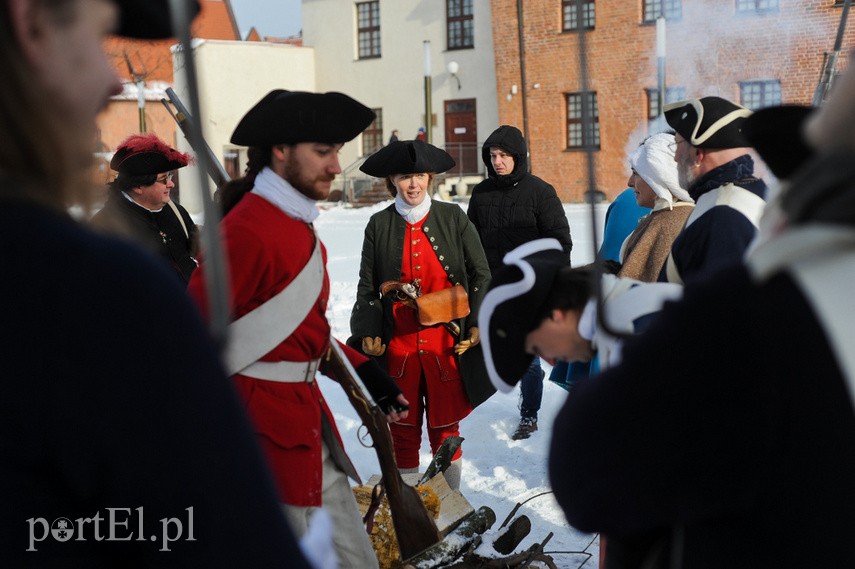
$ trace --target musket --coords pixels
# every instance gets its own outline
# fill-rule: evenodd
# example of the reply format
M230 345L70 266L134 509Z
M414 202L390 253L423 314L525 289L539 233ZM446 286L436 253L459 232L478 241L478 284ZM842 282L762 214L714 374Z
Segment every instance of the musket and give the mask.
M197 160L199 167L199 184L203 209L205 229L202 233L202 242L205 253L205 282L209 301L210 329L213 340L220 350L226 345L230 315L226 260L223 251L219 226L220 212L213 202L209 189L207 174L218 162L209 148L207 152L197 152ZM194 12L191 2L187 0L169 0L172 24L180 43L180 48L184 57L184 69L190 100L190 107L199 115L198 83L190 35L190 25ZM192 145L194 140L204 141L200 125L192 122L187 123L188 140ZM191 117L185 110L185 120Z
M221 188L230 178L226 171L204 139L204 138L195 134L196 128L191 115L172 88L165 89L169 101L162 98L161 102L181 129L186 139L198 156L204 152L206 159L205 164L208 173L217 188ZM173 112L170 102L175 109Z
M831 88L834 79L838 56L841 49L851 0L844 0L843 7L833 50L830 54L826 52L824 55L821 76L812 101L813 107L820 107L825 100Z
M330 370L345 391L351 403L371 436L380 466L382 478L381 482L386 494L402 560L407 560L440 541L440 536L436 526L417 491L403 481L395 461L391 435L384 413L371 397L364 384L335 339L331 338L326 360Z

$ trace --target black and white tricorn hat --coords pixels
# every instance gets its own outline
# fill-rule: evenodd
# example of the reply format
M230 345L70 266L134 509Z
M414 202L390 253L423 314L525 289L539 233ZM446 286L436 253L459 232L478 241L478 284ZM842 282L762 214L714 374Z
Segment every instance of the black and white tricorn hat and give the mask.
M709 96L665 105L664 112L667 123L691 145L699 148L720 149L746 147L750 145L744 136L742 130L744 122L752 113L750 110L717 96Z
M499 391L508 392L516 385L532 362L534 356L525 352L526 335L539 325L541 313L557 274L563 268L569 266L569 261L559 242L553 238L545 238L526 243L507 253L503 259L504 266L495 272L479 311L479 321L482 331L483 350L486 366L491 382Z

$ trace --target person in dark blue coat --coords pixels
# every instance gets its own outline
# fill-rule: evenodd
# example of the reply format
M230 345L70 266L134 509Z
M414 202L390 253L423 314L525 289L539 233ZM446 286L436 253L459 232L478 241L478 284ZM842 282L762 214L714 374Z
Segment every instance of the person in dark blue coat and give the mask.
M678 168L679 187L687 189L696 206L689 216L685 227L674 241L670 255L657 280L681 284L692 278L704 278L718 270L740 262L745 251L756 235L760 217L765 206L766 184L754 175L754 163L748 152L748 143L742 131L745 120L752 115L751 111L720 97L710 96L673 104L665 109L666 121L676 132L675 160Z
M65 212L90 170L96 115L122 87L100 44L112 32L139 38L170 37L169 3L164 0L65 0L3 0L0 4L0 78L0 255L2 259L0 349L3 380L0 389L0 484L5 489L0 524L0 567L310 567L286 524L251 431L201 320L179 283L159 260L139 248L90 232Z

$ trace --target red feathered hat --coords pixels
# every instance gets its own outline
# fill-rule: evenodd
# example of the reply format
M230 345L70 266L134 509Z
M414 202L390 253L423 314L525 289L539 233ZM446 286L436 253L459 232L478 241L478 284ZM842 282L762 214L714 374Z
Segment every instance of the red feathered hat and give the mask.
M133 175L159 174L187 166L190 161L190 155L176 150L168 146L154 134L137 134L130 136L119 145L110 163L112 169L124 174Z

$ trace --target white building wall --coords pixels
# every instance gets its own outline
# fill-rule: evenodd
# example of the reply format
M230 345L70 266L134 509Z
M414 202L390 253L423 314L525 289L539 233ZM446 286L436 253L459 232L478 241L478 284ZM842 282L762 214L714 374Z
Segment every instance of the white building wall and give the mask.
M446 50L446 4L444 0L380 0L381 58L358 60L356 10L356 0L302 0L304 46L314 48L318 91L342 91L370 107L383 109L384 142L388 139L393 129L399 130L401 140L415 137L425 111L423 41L431 41L432 112L437 120L432 130L434 145L444 145L443 102L452 99L476 99L477 137L479 144L499 125L490 5L489 0L474 0L474 49ZM342 152L342 166L353 162L362 154L361 139L346 145ZM452 61L458 62L461 88L447 70L447 64Z
M274 43L203 40L193 44L198 80L203 133L214 154L222 161L225 151L237 149L228 142L234 129L245 113L266 94L275 89L315 91L315 67L312 49ZM195 217L202 209L197 172L195 165L181 170L181 203ZM189 99L180 53L175 56L175 91L189 108ZM245 148L240 148L240 171L244 169L246 162ZM191 151L189 144L179 136L179 150Z

